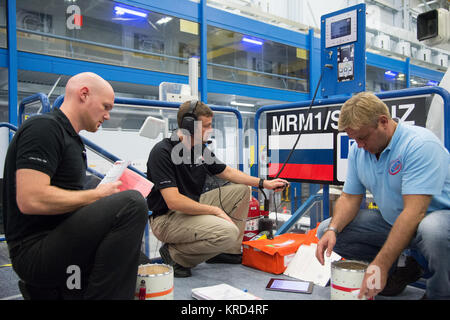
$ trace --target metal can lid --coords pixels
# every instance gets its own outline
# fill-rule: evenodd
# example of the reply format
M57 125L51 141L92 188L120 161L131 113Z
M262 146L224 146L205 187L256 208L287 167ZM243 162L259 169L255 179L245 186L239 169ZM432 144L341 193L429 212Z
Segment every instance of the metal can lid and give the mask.
M332 269L338 269L351 272L365 272L368 266L368 263L362 261L352 260L340 260L338 261L333 261L331 264Z
M173 273L173 269L172 266L165 264L149 264L151 263L147 264L139 265L138 270L138 276L143 277L156 277L166 275Z

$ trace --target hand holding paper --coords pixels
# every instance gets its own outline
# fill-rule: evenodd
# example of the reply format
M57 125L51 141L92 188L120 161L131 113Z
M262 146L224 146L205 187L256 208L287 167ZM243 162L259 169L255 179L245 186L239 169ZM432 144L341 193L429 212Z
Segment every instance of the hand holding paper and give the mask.
M107 173L103 179L100 183L101 184L112 182L114 182L119 180L123 183L119 187L120 191L130 190L131 189L139 191L143 196L144 198L148 196L154 184L148 180L137 173L127 168L131 162L119 160L115 162L111 169Z

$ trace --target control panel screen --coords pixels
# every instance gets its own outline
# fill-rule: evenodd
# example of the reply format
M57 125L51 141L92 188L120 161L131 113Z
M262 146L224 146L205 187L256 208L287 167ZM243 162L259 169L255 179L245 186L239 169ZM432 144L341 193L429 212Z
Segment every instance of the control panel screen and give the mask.
M357 14L356 10L352 10L341 14L329 17L325 19L325 47L327 48L357 41Z
M346 19L341 20L331 23L331 39L334 39L350 35L351 33L351 17Z

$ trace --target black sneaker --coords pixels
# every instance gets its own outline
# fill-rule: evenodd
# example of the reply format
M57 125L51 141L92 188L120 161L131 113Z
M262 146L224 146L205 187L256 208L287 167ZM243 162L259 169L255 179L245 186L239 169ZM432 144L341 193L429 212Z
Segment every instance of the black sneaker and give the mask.
M211 263L209 264L218 263L237 264L241 264L242 262L242 254L233 254L221 253L214 257L207 260L206 263Z
M173 261L171 257L168 249L168 245L165 243L159 250L161 257L164 262L165 263L172 266L174 270L174 277L181 278L189 277L192 275L191 272L190 268L185 267Z
M421 267L413 257L409 256L406 258L405 267L396 267L394 271L389 276L385 287L379 294L383 296L395 296L401 293L405 289L408 284L418 281L421 277L423 273L423 269Z

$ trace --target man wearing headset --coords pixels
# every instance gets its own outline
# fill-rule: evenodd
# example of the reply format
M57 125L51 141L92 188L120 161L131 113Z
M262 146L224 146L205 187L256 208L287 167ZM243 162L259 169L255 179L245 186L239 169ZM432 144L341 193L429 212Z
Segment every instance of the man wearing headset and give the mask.
M249 205L250 191L247 186L261 187L281 192L288 183L284 179L265 180L250 176L223 163L205 146L212 129L213 112L208 106L200 101L191 100L182 104L177 114L178 130L172 136L157 143L150 153L147 164L147 177L155 184L147 199L149 208L153 213L149 220L154 236L164 243L159 252L164 262L173 266L175 277L191 277L191 268L205 261L209 263L241 263L241 246ZM201 194L208 174L229 181L233 183Z

